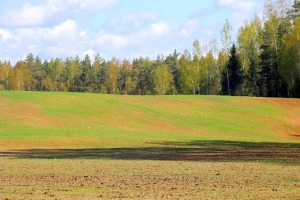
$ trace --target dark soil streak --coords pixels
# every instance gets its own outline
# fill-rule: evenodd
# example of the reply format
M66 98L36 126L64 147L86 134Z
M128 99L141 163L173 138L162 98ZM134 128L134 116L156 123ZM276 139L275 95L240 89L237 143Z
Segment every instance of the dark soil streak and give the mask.
M24 158L39 159L102 159L125 160L151 160L174 161L206 161L210 162L227 161L229 162L234 161L238 162L243 161L283 162L286 164L300 164L300 144L278 143L260 143L242 142L220 141L197 141L193 142L165 142L153 144L159 147L131 148L102 148L80 149L43 149L19 150L4 152L0 152L0 157Z

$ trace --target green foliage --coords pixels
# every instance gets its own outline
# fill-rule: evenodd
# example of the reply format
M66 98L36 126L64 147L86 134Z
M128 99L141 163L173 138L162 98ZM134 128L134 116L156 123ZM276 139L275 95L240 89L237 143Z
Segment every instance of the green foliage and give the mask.
M67 86L69 89L69 91L76 92L77 92L79 88L80 76L82 72L81 72L79 60L75 58L69 58L71 59L67 59L66 64L66 69L68 73L66 74L68 75L67 82Z
M232 27L228 19L226 19L224 24L220 33L221 35L221 41L223 45L223 47L228 54L229 54L231 45L232 45L232 37L231 35Z
M180 76L180 72L179 57L180 55L175 49L172 55L171 53L170 55L166 57L165 63L169 68L170 72L174 78L174 83L175 89L174 93L181 93Z
M282 40L284 34L280 34L279 30L280 28L280 20L273 15L270 20L265 23L263 32L262 33L263 43L261 47L262 53L261 51L260 57L261 61L260 65L261 67L259 72L261 77L260 82L260 91L262 96L275 97L285 96L286 94L285 84L279 72L280 70L280 58L279 56L282 49Z
M210 95L216 95L220 93L220 84L221 80L220 73L220 69L216 59L215 58L212 51L210 50L206 55L206 56L201 59L200 66L203 66L203 69L201 69L201 77L200 84L202 89L201 90L201 91L205 91L205 94Z
M3 62L5 63L0 63L0 90L5 89L3 90L8 90L9 88L9 76L11 72L12 70L13 72L13 70L9 63Z
M288 18L294 20L292 21L299 20L300 20L300 1L298 0L294 0L294 3L292 7L288 12Z
M181 78L181 87L183 91L184 94L190 94L191 91L194 94L200 94L200 88L201 70L200 61L198 56L194 56L194 59L191 59L191 56L188 51L185 51L185 52L181 57L179 61Z
M284 48L283 53L281 59L282 60L280 69L280 73L286 82L287 82L290 93L291 93L290 96L296 97L300 97L300 43L300 20L295 20L294 26L291 32L285 39L284 44Z
M171 73L170 73L167 65L160 65L154 69L153 74L155 88L154 89L157 94L162 95L170 94L172 93L173 77Z
M244 75L245 75L245 79L243 87L243 94L247 94L253 96L259 96L259 90L258 86L259 82L259 75L258 73L259 69L259 65L261 61L259 55L262 53L260 48L263 42L261 37L262 31L262 23L260 19L256 16L250 23L245 22L244 26L240 28L238 38L239 47L238 45L239 58L241 62Z
M31 90L31 73L25 62L21 61L17 62L17 63L13 73L10 74L10 89L19 91L24 90L29 91L27 90Z
M113 59L107 63L108 72L107 83L106 87L109 94L115 94L119 93L118 82L118 75L119 71L118 70L120 65L119 60L115 59Z
M92 63L92 64L90 72L90 77L91 81L90 90L93 92L99 92L100 90L100 80L98 78L98 74L99 74L102 67L104 63L104 61L101 57L100 54L96 54Z
M140 59L135 59L133 62L133 81L136 82L136 89L135 94L141 94L143 95L151 93L153 86L153 82L152 75L151 75L154 65L153 67L153 62L151 61L147 58L138 58Z
M86 54L85 58L80 64L81 73L79 77L79 91L82 92L87 92L87 91L91 92L92 90L92 79L91 81L92 74L91 76L92 71L91 60L89 56L87 55Z
M35 59L33 54L28 54L25 60L26 64L29 69L31 73L31 77L32 81L31 86L31 90L42 90L42 80L45 79L46 75L46 70L43 65L41 59L37 56Z

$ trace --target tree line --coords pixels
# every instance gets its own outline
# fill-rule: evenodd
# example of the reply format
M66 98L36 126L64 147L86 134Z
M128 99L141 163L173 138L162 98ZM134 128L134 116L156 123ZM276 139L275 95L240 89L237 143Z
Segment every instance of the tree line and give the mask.
M93 61L87 54L82 61L78 56L64 59L57 58L42 61L39 57L29 53L24 61L18 61L13 67L8 60L0 62L0 90L52 91L87 92L115 94L145 95L149 94L166 95L174 94L235 95L272 97L300 97L300 0L295 0L291 6L288 0L266 0L264 7L264 13L262 19L255 15L252 20L246 22L240 27L237 39L237 44L233 44L231 36L231 25L227 19L220 33L222 47L218 49L217 41L213 40L205 45L201 45L198 40L194 41L192 54L187 49L182 53L175 51L167 56L159 55L156 60L140 57L132 61L126 60L121 61L115 58L108 60L103 59L99 53L95 55Z

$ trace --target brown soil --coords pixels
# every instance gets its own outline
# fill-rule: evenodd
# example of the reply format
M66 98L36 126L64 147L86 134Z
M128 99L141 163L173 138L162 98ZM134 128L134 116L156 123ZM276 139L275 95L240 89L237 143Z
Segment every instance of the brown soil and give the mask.
M17 122L20 124L31 126L42 127L58 127L65 126L67 122L67 120L61 119L57 119L53 117L50 117L42 113L42 109L37 108L34 104L27 103L24 105L18 105L0 104L1 106L1 115L9 122L15 123ZM2 102L2 97L1 100Z
M4 199L300 199L299 166L293 166L275 165L254 163L210 162L184 162L162 161L88 160L13 160L1 158L0 167L0 196Z
M284 99L274 98L270 98L268 99L264 99L264 101L270 102L274 105L278 107L283 112L285 116L284 119L287 123L288 127L284 127L273 124L273 128L274 127L281 133L286 137L289 139L300 140L300 99Z
M114 148L84 149L41 149L5 151L0 152L0 196L9 199L151 199L300 199L300 194L300 153L298 144L261 143L218 141L200 142L175 142L151 144L158 147L138 148Z
M59 137L54 137L51 139L46 140L48 141L36 141L24 139L16 139L12 140L6 139L0 139L0 151L11 151L11 149L19 150L26 149L34 149L39 148L52 149L71 146L75 146L78 148L84 148L90 146L94 146L98 143L95 141L95 137L86 136L70 137L65 136L65 137L61 136Z

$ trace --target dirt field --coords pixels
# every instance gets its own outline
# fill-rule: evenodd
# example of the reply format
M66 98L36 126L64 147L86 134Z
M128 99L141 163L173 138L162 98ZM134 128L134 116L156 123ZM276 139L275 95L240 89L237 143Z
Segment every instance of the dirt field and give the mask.
M300 148L298 144L252 143L210 141L208 142L178 143L165 143L157 144L157 147L139 148L112 148L90 149L54 149L20 150L0 152L0 196L5 199L300 199Z
M2 158L0 164L0 195L2 199L237 199L300 199L300 181L299 166L256 163L218 162L185 162L163 161L135 161L113 160L41 160L12 159Z

